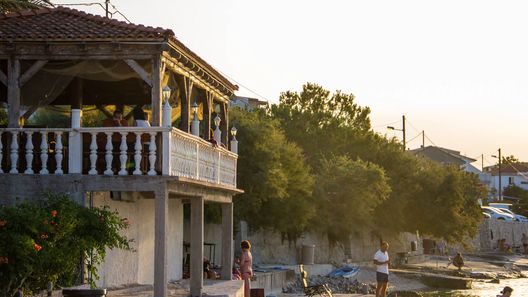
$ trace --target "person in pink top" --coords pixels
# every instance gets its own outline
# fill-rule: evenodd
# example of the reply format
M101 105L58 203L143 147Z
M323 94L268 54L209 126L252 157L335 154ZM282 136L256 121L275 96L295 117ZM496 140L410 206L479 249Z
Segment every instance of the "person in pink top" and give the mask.
M250 251L251 245L247 239L241 242L242 253L239 261L241 276L244 281L244 297L250 297L250 281L253 274L252 267L252 256Z

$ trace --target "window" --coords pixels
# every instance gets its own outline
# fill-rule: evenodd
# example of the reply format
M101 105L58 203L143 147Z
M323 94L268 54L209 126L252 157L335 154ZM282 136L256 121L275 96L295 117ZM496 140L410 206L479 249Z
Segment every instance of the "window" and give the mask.
M514 184L514 178L512 177L508 177L508 184L510 185Z

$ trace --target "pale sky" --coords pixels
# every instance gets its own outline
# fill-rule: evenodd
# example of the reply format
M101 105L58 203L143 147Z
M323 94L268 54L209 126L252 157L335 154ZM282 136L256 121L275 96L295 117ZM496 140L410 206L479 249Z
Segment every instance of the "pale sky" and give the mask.
M501 146L504 155L512 154L528 162L528 139L525 126L528 108L528 1L494 1L472 0L459 1L393 0L381 1L327 0L323 1L301 0L195 0L189 1L167 0L111 0L113 4L133 22L172 29L180 40L216 68L235 80L241 87L239 95L258 97L243 87L249 88L271 102L278 102L280 91L299 90L305 82L315 82L330 90L338 89L355 95L359 104L372 108L372 123L376 131L392 136L402 137L400 132L387 131L384 124L394 122L396 127L401 126L401 117L404 113L411 125L407 125L408 140L423 130L436 145L457 150L471 157L485 155L485 166L495 162L491 155ZM104 14L100 7L74 6L74 8ZM421 136L407 145L414 149L421 144ZM67 3L93 2L72 0ZM62 0L53 3L66 3Z

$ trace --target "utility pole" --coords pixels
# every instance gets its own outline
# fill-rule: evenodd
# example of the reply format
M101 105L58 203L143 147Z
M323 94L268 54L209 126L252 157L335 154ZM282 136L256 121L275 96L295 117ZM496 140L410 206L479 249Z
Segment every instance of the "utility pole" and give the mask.
M423 129L422 131L422 149L426 148L425 147L425 133Z
M484 156L485 155L481 154L481 171L484 172Z
M405 115L402 116L403 129L402 127L403 137L403 150L405 153L406 147L406 134L405 119Z
M105 0L105 8L106 16L108 19L109 15L109 4L110 0Z
M502 191L501 178L502 180L501 173L501 162L502 164L501 155L501 148L499 148L498 151L498 157L499 161L498 165L499 181L499 201L502 201Z

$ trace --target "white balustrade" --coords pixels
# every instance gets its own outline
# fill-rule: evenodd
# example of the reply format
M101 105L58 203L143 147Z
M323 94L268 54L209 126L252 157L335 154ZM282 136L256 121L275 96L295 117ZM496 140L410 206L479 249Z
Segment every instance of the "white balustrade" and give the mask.
M10 155L11 159L11 168L10 173L13 174L17 174L18 172L17 168L18 158L18 149L19 149L17 136L18 138L18 132L12 130L11 135L12 133L11 146L10 145L11 153Z
M141 167L141 163L142 155L141 157L142 148L141 137L141 133L139 132L135 132L135 135L136 139L134 148L135 150L134 158L135 166L135 170L133 171L133 175L142 175Z
M56 137L55 152L56 167L55 174L57 175L61 175L64 173L62 169L63 152L62 135L62 131L58 131L54 133Z
M128 147L127 142L127 136L128 132L120 132L121 138L121 143L119 148L120 150L120 158L119 156L120 164L120 171L117 173L122 176L124 175L128 175L128 172L126 168L127 160L127 151Z
M105 132L107 140L105 148L106 152L105 156L106 166L106 170L104 171L104 175L113 175L112 166L113 157L112 153L113 147L112 142L112 138L113 132Z
M25 150L26 148L26 165L27 163L26 169L24 173L27 174L33 174L34 172L32 168L33 156L33 148L34 148L32 140L32 136L33 132L31 131L27 131L26 133L27 137L26 144Z
M90 163L90 169L88 172L89 175L97 175L98 173L97 168L96 170L97 154L97 132L92 132L91 135L90 152L90 157L89 155Z
M47 168L48 154L48 142L47 131L42 131L41 134L41 139L42 137L40 148L40 154L41 162L42 166L40 171L39 174L44 175L50 174Z
M157 173L155 169L156 155L156 148L157 150L156 143L156 134L158 134L154 132L150 132L149 156L149 161L150 169L147 174L151 176L156 175Z

